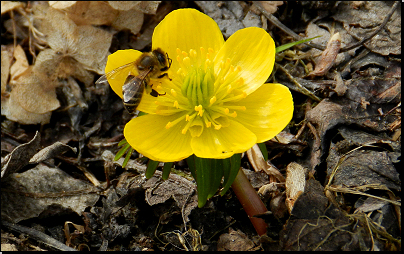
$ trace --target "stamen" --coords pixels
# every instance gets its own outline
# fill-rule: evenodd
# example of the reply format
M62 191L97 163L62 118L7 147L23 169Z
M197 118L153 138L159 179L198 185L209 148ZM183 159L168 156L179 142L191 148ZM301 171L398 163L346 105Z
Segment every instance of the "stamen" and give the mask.
M202 117L204 111L202 105L197 105L199 106L195 106L195 111L198 111L198 115Z
M214 54L214 50L212 48L208 48L208 50L209 54L213 56Z
M183 60L184 64L186 67L190 67L191 65L191 61L189 57L184 57Z
M211 97L209 106L211 106L215 103L217 99L216 100L216 96L212 96L214 97Z
M230 109L237 110L245 111L246 109L246 107L244 106L230 106L229 104L228 108Z
M196 50L192 49L191 48L189 53L190 57L196 58L197 57L197 53Z
M246 98L247 97L247 93L246 92L242 92L242 93L235 96L230 96L226 98L221 99L220 102L236 101L242 99Z
M178 101L174 101L174 105L173 106L178 109L179 109L179 105Z
M172 122L168 122L165 127L167 129L168 129L172 127L178 123L185 118L185 115L182 116L176 119Z

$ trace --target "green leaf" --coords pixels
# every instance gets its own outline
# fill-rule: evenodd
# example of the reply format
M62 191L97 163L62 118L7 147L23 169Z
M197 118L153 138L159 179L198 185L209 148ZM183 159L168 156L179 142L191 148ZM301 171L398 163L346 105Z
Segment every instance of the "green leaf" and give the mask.
M127 142L126 145L121 148L116 155L115 154L114 161L115 161L119 160L126 152L128 149L129 148L131 147ZM121 140L120 144L122 142Z
M147 115L147 113L140 111L139 112L137 116L138 117L145 115Z
M129 160L134 150L131 146L127 154L126 155L125 159L122 165L123 168L125 168L127 164L127 163Z
M174 162L168 162L164 164L162 174L162 178L163 180L167 180L171 171L171 170L173 163Z
M195 162L196 178L198 195L198 207L203 207L206 203L210 190L209 186L211 178L210 173L211 173L210 168L211 170L211 161L210 159L200 158L195 156L194 158Z
M123 139L118 143L118 147L123 145L126 144L127 144L127 142L125 138Z
M316 38L321 37L321 36L322 35L311 38L302 40L295 42L288 43L280 46L276 48L276 53L279 53L287 49L296 45L310 41Z
M269 160L268 159L268 153L265 143L257 143L263 155L265 161Z
M158 166L159 162L157 161L149 160L148 164L147 165L146 173L145 174L147 179L150 179L154 174Z
M190 171L192 175L195 180L197 179L196 174L195 159L195 155L192 155L190 156L186 159L187 161L188 166Z
M207 198L209 199L215 195L220 186L223 175L224 169L224 161L227 159L211 159L211 167L208 169L209 173L210 180L209 181L209 189Z
M225 176L224 181L224 186L220 194L221 195L223 196L231 186L231 185L234 181L240 168L241 164L241 154L235 154L229 159L230 161L230 169L228 169L228 173L225 172L224 175Z

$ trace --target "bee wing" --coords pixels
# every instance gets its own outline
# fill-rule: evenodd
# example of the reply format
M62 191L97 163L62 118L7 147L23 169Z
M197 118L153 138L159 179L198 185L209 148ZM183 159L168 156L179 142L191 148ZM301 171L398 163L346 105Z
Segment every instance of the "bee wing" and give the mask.
M129 102L135 95L135 94L139 92L139 90L141 87L143 80L138 77L134 76L129 76L125 82L125 83L122 88L123 94L123 101L125 102Z
M131 73L131 69L134 69L135 67L135 62L132 62L114 69L111 71L101 76L95 83L96 84L108 83L108 79L115 79L121 72L129 70L128 72L129 76Z

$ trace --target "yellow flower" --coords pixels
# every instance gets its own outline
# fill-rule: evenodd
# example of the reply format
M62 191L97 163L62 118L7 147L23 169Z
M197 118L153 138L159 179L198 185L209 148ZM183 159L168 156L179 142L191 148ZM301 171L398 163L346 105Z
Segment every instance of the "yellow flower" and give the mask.
M263 142L272 138L285 128L291 119L293 112L293 99L288 88L280 84L264 84L272 72L275 58L275 43L267 32L260 28L252 27L238 30L225 42L217 24L208 16L194 9L179 9L168 14L155 29L152 39L152 49L161 48L173 61L167 73L169 77L151 79L150 84L163 96L153 97L145 92L137 109L149 114L132 119L125 127L124 135L129 144L140 153L156 161L169 162L178 161L194 154L199 157L220 159L227 158L236 153L243 153L258 142ZM109 71L136 60L142 53L136 50L121 50L109 56L105 72ZM113 90L122 98L122 86L128 73L122 73L120 77L109 81Z

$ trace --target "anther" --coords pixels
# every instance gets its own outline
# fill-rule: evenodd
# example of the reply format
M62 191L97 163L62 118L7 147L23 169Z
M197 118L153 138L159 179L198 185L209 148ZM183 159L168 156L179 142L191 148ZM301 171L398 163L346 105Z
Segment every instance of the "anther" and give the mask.
M168 122L165 127L167 129L171 128L173 126L171 122Z
M175 97L177 97L177 93L174 89L170 89L172 90L170 91L172 96Z

